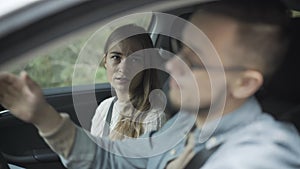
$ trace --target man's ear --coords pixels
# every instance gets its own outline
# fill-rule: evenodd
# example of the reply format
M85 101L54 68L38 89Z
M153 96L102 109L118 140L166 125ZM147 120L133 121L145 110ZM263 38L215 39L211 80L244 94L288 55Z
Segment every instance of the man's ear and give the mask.
M231 91L231 93L234 98L241 99L247 98L255 94L263 84L263 77L261 73L255 70L248 70L244 72L243 72L241 76L237 79L235 84L233 84L233 88Z

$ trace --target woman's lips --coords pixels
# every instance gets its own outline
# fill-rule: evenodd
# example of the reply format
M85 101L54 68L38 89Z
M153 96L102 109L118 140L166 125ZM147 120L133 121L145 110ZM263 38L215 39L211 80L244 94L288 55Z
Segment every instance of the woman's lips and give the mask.
M127 78L122 77L119 77L115 78L115 82L116 81L119 83L128 83L129 81L129 79Z

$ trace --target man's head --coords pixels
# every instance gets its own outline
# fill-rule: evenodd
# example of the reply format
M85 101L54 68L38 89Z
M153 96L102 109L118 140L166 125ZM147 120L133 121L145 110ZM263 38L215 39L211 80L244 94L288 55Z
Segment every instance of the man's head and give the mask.
M265 77L271 75L279 63L286 44L285 35L285 30L288 20L288 13L284 6L279 1L239 0L225 0L218 2L212 2L204 5L192 15L191 22L197 27L208 37L218 54L223 66L226 78L226 82L217 84L212 90L211 79L215 79L214 83L220 79L222 67L214 62L212 56L202 55L200 51L206 50L204 45L200 43L199 37L195 37L192 32L192 26L187 26L183 33L183 39L193 45L198 51L192 51L189 47L185 46L179 54L187 63L195 76L199 90L200 98L200 106L193 105L191 101L192 97L181 97L179 89L187 95L193 96L196 91L189 90L189 85L184 77L186 72L181 65L179 59L174 58L167 63L167 68L170 72L172 76L176 78L179 86L178 88L171 79L170 86L170 97L173 104L186 109L196 109L198 108L206 110L210 108L212 102L218 102L218 96L226 95L225 113L233 110L240 106L244 101L255 93L262 85ZM213 72L212 76L209 77L203 65ZM215 97L211 97L213 91ZM203 64L203 59L207 61Z

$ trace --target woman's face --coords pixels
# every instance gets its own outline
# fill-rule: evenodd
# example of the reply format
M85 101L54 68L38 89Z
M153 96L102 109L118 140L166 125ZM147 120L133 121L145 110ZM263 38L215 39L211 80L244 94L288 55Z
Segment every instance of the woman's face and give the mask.
M142 49L142 45L135 40L129 39L122 41L115 45L110 45L107 53L105 57L105 66L107 74L107 78L114 89L120 92L127 92L130 84L134 76L138 73L143 70L144 65L145 61L144 55ZM131 84L133 88L140 84L144 74L140 74L134 79L134 83Z

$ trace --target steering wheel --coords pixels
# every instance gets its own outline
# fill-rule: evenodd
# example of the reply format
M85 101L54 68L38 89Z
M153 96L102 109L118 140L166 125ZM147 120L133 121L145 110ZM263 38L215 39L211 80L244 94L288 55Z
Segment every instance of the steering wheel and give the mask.
M3 156L1 152L0 153L0 169L10 169L7 163L7 162Z

